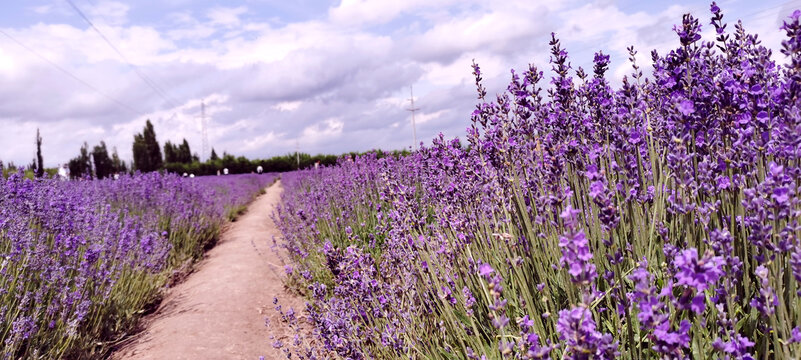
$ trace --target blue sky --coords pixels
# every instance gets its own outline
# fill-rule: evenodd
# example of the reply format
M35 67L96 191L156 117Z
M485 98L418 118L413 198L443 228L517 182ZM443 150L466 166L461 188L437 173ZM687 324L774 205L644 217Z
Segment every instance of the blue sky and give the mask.
M255 0L249 1L165 0L140 0L136 1L119 2L130 6L127 14L128 20L132 23L159 27L164 26L169 26L171 14L177 12L188 12L198 14L203 14L213 8L246 6L249 10L249 14L241 18L248 20L264 20L273 19L285 22L294 22L326 17L329 6L335 6L337 2L313 1L304 0L292 1ZM4 26L18 27L31 25L38 22L53 23L65 23L83 27L83 22L65 1L35 0L12 1L7 2L3 5L4 11L0 16L0 20ZM89 10L105 2L100 0L75 0L74 3L81 8Z
M410 85L414 85L418 112L417 137L426 142L441 132L450 137L463 135L476 100L469 62L474 58L482 67L490 94L504 90L511 68L523 69L530 62L547 71L549 33L556 32L571 56L572 66L590 68L593 53L601 49L612 57L610 76L617 81L630 71L625 50L631 44L640 51L639 63L648 70L650 49L666 51L677 45L671 29L686 11L695 14L707 25L709 3L694 1L545 1L407 0L402 2L377 0L295 1L255 0L233 1L164 0L117 1L107 0L72 0L124 57L115 51L63 0L12 0L4 2L0 14L0 33L0 130L0 160L26 164L34 156L34 131L42 129L45 162L52 167L76 155L84 140L91 146L102 140L130 160L133 135L151 118L160 142L187 139L195 152L201 152L200 102L206 104L210 145L218 151L260 158L292 152L296 146L309 153L339 153L377 148L396 149L412 146L412 131L407 110ZM742 18L748 31L758 33L780 62L781 18L801 6L801 1L719 1L729 23Z

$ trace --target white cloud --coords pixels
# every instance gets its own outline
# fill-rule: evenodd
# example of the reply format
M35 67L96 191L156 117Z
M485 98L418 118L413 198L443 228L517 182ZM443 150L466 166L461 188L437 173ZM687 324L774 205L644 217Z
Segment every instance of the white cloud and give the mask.
M208 38L217 32L217 30L215 27L204 24L197 24L192 26L184 28L180 28L173 30L167 31L167 36L172 40L183 40L187 39L192 40L200 40Z
M41 5L39 6L35 6L31 8L31 10L38 14L42 15L50 13L52 11L53 7L52 5Z
M247 7L243 6L230 8L226 7L215 8L208 11L207 16L211 21L212 24L227 27L234 27L241 24L240 16L248 12Z
M395 1L373 0L342 0L338 6L334 7L329 10L329 16L334 23L346 25L367 25L380 24L388 22L403 14L422 9L441 8L457 2L454 0L417 0Z
M127 66L116 52L93 30L88 28L81 29L65 24L36 24L28 28L12 30L10 34L51 61L60 64L94 65L103 62L113 62L123 66ZM124 27L98 24L98 28L126 57L130 62L138 66L157 64L162 63L169 58L163 57L164 52L174 49L175 45L170 41L164 38L159 31L151 27L136 26ZM2 37L3 48L10 50L22 57L32 59L24 63L30 65L36 65L42 61L7 39Z
M302 140L304 144L311 144L322 141L330 141L342 134L344 127L344 122L337 118L329 118L320 123L315 124L304 128L302 132Z
M430 121L438 119L449 112L449 110L441 110L433 112L423 112L415 116L415 124L422 124L430 122Z
M377 99L376 102L379 106L393 106L391 107L403 106L408 100L408 99L401 96L400 97L396 96L390 96L392 97L388 97Z
M240 151L258 150L262 149L266 146L270 145L274 145L279 139L278 135L273 132L269 132L269 133L261 135L256 135L253 137L244 141L244 147Z
M112 25L121 25L128 22L127 15L130 8L127 4L115 1L102 1L97 3L88 10L89 16L93 21Z
M411 0L397 3L378 0L344 0L335 5L306 15L303 4L284 4L301 8L294 17L276 18L281 11L266 11L262 2L228 1L225 6L208 9L187 0L168 0L154 3L147 12L141 11L139 2L93 0L96 6L82 5L103 32L136 67L131 69L95 32L80 21L68 6L55 2L23 11L35 19L24 26L7 27L3 30L105 94L125 104L120 105L57 70L1 35L0 39L0 129L0 143L14 145L0 148L0 159L26 163L32 152L32 138L37 126L45 128L45 161L54 165L73 157L84 140L92 145L102 140L119 148L122 158L129 158L133 134L141 131L146 118L153 120L160 142L187 139L194 151L200 152L200 100L205 99L212 148L255 157L282 154L294 149L296 138L306 152L334 152L410 146L411 133L408 108L409 86L414 84L418 114L418 139L427 140L441 131L448 136L462 135L476 101L470 63L474 58L481 66L489 95L504 91L511 67L522 71L528 63L535 63L548 74L548 38L551 31L557 32L571 56L574 67L591 63L592 53L600 48L612 56L610 76L619 78L631 71L624 50L629 44L638 47L642 69L650 69L649 50L675 47L675 36L670 30L688 6L647 4L648 11L634 11L610 4L516 0L486 2L475 0ZM746 27L775 49L782 38L775 21L783 9L774 8L746 20ZM705 31L709 31L705 4L692 7L701 13ZM145 23L134 22L144 13L152 13ZM161 89L154 91L146 81Z
M531 41L548 32L548 28L552 26L547 19L551 17L551 10L546 6L508 6L481 12L469 13L464 16L451 18L437 23L410 42L418 56L425 60L432 60L447 63L465 53L479 51L508 54L517 50L521 47L527 47L531 45ZM537 21L531 19L542 19Z
M13 76L15 73L15 69L18 65L15 59L9 51L2 48L0 48L0 76Z
M273 106L273 108L283 112L290 112L296 110L301 106L303 102L301 101L284 101L286 102L281 102Z

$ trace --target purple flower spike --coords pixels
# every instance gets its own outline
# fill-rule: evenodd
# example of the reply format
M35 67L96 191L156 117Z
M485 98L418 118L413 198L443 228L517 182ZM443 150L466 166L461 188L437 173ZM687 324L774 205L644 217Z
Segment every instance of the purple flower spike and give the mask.
M603 334L596 330L596 323L594 322L592 313L587 309L583 307L575 307L569 310L560 310L556 326L556 329L559 334L559 339L565 343L564 350L569 359L614 359L620 355L618 351L618 345L609 334Z
M676 274L677 285L685 285L700 291L704 291L711 285L717 282L724 273L722 267L724 263L723 258L719 256L714 256L710 253L706 253L704 257L699 260L696 248L690 248L679 253L673 261L678 270Z
M482 263L479 267L479 274L483 277L488 278L491 274L495 272L495 271L492 267L492 266L487 263Z
M692 101L688 100L684 99L686 100L682 100L678 103L677 108L681 114L685 116L689 116L695 112L695 107Z

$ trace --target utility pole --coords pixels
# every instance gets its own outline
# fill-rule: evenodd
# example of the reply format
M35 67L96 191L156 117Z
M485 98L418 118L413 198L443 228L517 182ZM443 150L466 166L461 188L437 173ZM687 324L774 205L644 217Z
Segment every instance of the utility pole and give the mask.
M207 124L205 110L205 104L203 100L201 100L201 116L202 138L202 158L208 160L209 156L208 152L209 146L207 128Z
M296 156L297 168L299 171L299 142L300 141L296 140Z
M420 110L420 108L416 108L414 104L413 87L414 86L410 86L410 90L411 98L410 96L411 107L406 109L412 113L411 121L412 121L413 134L414 144L414 149L417 150L418 143L417 141L416 132L415 115L416 111Z

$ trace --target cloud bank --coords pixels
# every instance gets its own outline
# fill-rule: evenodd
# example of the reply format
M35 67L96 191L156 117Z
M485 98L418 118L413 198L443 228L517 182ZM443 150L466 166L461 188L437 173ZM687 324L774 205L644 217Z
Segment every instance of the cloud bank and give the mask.
M42 131L46 164L52 167L74 157L84 140L93 145L102 140L117 148L123 159L130 159L133 135L151 118L160 142L187 139L195 153L201 150L201 101L205 104L210 145L219 153L226 152L253 157L265 157L292 152L296 146L307 153L337 153L377 148L396 149L412 147L412 132L408 110L409 87L415 85L415 103L418 107L417 138L425 142L441 133L457 137L464 132L476 100L470 64L474 58L482 67L489 93L501 92L512 68L523 69L529 62L548 70L548 39L554 31L572 56L573 66L591 67L592 54L600 49L612 55L612 75L619 79L630 71L625 47L635 45L640 52L639 62L647 69L650 49L666 50L677 44L671 28L689 10L708 23L708 4L664 2L494 1L413 0L398 2L371 0L343 0L336 4L256 0L228 1L225 6L204 1L73 1L123 55L124 59L64 2L60 1L24 1L10 6L0 30L0 65L0 160L26 164L33 158L36 127ZM780 18L793 10L786 3L730 1L721 3L729 21L741 16L748 30L759 33L767 46L777 49L781 39Z

